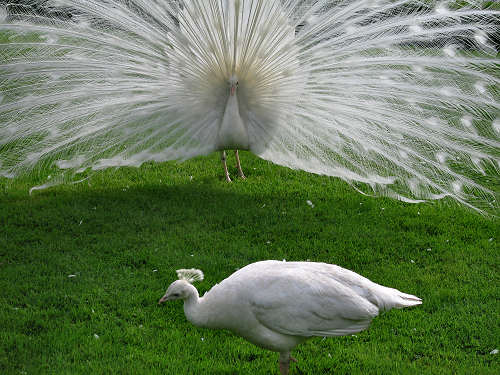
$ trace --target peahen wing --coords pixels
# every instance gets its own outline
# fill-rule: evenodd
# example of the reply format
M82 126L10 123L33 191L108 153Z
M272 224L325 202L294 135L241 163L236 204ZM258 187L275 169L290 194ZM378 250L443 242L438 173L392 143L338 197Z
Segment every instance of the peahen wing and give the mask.
M306 271L291 268L259 276L263 285L268 285L254 294L251 299L250 304L253 312L260 323L270 329L285 334L301 336L332 336L353 334L367 328L374 317L378 315L378 308L360 295L354 290L331 277L320 274L312 274Z

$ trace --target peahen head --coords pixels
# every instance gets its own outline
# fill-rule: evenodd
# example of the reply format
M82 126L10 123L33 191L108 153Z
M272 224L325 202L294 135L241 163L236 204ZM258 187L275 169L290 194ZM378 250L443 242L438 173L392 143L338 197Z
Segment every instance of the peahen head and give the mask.
M193 293L194 286L184 280L177 280L171 284L168 288L164 296L159 300L158 304L168 301L181 299L182 300L188 299Z
M194 296L197 298L198 297L198 293L196 289L192 284L192 282L199 281L203 280L204 276L202 270L192 269L181 269L176 271L179 279L171 283L164 295L159 301L158 304L168 301L173 300L186 300Z

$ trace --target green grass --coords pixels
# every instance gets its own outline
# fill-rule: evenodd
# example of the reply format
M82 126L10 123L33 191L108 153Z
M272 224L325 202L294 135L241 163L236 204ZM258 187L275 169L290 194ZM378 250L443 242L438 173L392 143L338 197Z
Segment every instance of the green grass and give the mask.
M217 155L181 163L148 164L139 169L128 168L98 172L83 184L63 185L27 195L29 187L43 182L47 175L0 182L0 374L277 374L277 354L255 347L228 332L196 328L186 321L180 301L156 306L178 268L201 268L207 279L197 285L201 294L243 265L263 259L311 260L335 263L355 271L379 283L422 297L424 303L416 308L390 311L375 319L370 329L355 336L310 340L294 351L299 364L292 364L292 374L500 374L499 356L489 353L500 346L499 248L500 220L483 217L447 201L414 206L388 199L364 197L337 179L308 174L278 167L244 153L242 160L248 180L225 184Z

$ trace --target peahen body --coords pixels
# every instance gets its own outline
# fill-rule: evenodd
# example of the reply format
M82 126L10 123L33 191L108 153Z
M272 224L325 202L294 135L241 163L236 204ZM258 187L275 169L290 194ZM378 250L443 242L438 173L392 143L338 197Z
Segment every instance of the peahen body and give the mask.
M375 283L356 273L335 265L311 262L283 262L270 260L253 263L239 270L212 288L201 299L192 282L203 279L203 273L198 270L178 270L179 279L171 284L159 303L179 299L184 301L184 311L187 319L196 326L218 329L227 329L260 347L280 353L280 370L282 375L288 374L291 351L299 344L314 336L337 336L354 334L368 328L370 323L381 311L418 305L422 303L420 298Z

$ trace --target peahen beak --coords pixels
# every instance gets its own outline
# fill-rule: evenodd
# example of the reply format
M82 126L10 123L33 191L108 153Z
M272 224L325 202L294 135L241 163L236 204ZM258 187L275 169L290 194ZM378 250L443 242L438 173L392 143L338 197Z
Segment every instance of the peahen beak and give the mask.
M164 302L169 300L170 299L166 296L168 295L164 295L158 302L158 305L162 304Z

